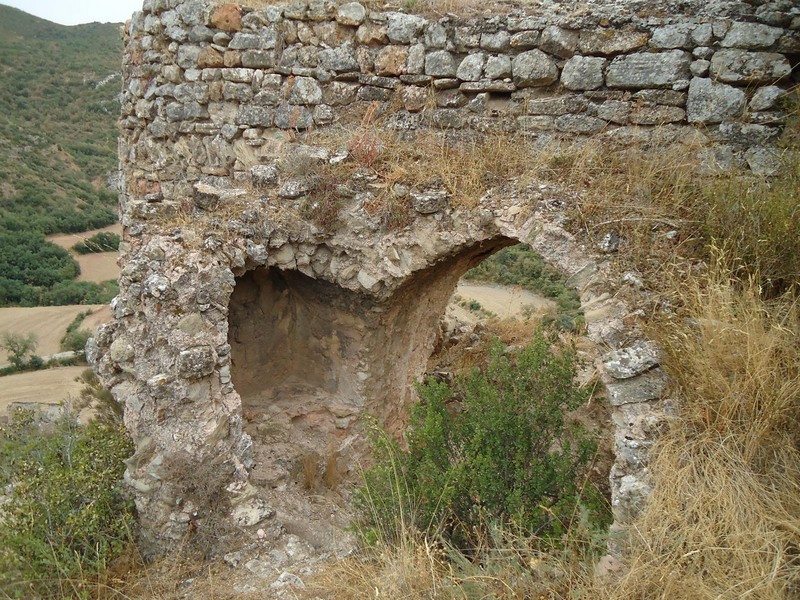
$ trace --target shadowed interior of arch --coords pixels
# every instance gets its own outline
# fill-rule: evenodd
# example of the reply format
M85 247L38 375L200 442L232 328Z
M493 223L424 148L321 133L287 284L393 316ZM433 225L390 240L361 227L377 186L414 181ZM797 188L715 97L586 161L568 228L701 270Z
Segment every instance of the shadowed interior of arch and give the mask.
M405 409L413 397L413 381L422 376L435 345L438 327L460 278L465 272L502 248L517 243L515 239L501 236L463 249L412 275L388 297L378 297L346 289L330 282L314 278L294 270L281 270L275 267L254 269L239 277L229 307L229 340L231 347L233 384L241 397L244 428L254 441L254 467L251 475L252 483L274 488L301 479L303 457L341 456L342 471L353 468L365 448L359 425L364 415L372 415L388 430L399 431L405 425Z

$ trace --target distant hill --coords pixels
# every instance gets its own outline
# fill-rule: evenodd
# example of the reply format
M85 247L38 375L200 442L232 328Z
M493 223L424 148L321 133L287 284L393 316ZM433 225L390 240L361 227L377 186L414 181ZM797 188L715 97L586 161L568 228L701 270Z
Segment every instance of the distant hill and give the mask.
M116 220L117 194L108 186L117 169L116 143L122 45L119 24L94 24L66 27L37 18L14 8L0 5L0 304L40 304L44 289L71 279L70 258L44 241L44 234L78 232L109 225Z

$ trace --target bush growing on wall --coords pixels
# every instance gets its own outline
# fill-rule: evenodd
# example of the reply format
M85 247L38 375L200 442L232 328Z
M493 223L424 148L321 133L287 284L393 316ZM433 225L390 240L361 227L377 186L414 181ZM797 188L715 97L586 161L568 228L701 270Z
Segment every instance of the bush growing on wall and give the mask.
M602 498L595 488L584 477L596 451L596 443L579 427L567 424L564 414L586 400L589 392L575 385L576 358L573 349L561 346L553 350L554 338L540 330L534 340L524 349L512 355L500 342L493 343L486 367L455 379L453 386L431 380L418 387L421 401L412 409L407 450L402 450L385 435L376 436L376 465L365 474L365 483L356 497L366 523L366 532L380 539L393 540L408 526L429 535L442 535L460 547L475 545L474 534L491 522L505 521L535 536L557 538L588 510L590 524L601 526L609 521Z

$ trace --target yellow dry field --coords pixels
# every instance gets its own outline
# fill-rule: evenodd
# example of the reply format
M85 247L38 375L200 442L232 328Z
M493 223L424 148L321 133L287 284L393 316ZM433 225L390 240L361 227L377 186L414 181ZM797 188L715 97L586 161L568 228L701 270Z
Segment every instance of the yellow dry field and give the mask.
M556 305L553 301L518 287L510 286L471 283L460 281L454 295L460 296L464 302L477 301L482 308L495 314L499 319L518 318L528 312L532 315L543 315L555 309ZM474 323L481 320L480 316L458 304L452 299L450 306L456 316L462 321Z
M57 404L71 396L76 398L84 385L75 381L87 367L80 366L78 367L65 367L15 374L0 378L0 414L5 414L9 404L17 402L52 404Z
M94 253L75 256L76 261L79 263L81 272L77 280L99 283L109 280L117 280L119 273L119 268L117 265L118 252L105 252L103 253Z
M77 281L86 281L98 283L109 280L116 280L120 272L116 262L118 257L118 252L93 253L80 256L71 249L78 242L83 241L100 232L110 232L121 235L122 229L120 224L115 224L107 227L76 234L61 234L48 236L48 240L70 251L80 266L81 272Z
M0 334L9 333L24 335L31 333L35 335L38 342L35 353L41 356L49 355L60 352L60 342L65 333L68 326L81 312L92 311L83 322L80 329L86 329L93 332L99 325L110 320L111 316L110 308L106 305L74 305L68 306L23 308L18 307L0 308ZM0 365L7 364L5 352L0 352ZM6 381L5 377L2 382Z

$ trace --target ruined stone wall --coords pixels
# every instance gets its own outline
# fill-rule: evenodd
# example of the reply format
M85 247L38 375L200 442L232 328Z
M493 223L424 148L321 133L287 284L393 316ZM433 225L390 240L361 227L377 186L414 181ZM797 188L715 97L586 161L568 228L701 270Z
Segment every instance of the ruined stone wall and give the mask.
M260 10L188 2L146 1L144 13L131 23L122 122L125 137L181 158L159 167L161 181L185 176L245 174L250 167L269 157L272 130L301 130L334 124L369 102L390 102L395 110L388 127L404 130L424 127L604 136L624 143L646 140L655 126L671 124L669 136L692 136L715 147L704 155L723 169L747 164L759 171L771 169L764 149L778 132L781 116L776 100L792 80L792 64L800 55L797 8L763 14L769 24L723 17L639 16L627 12L511 15L463 20L447 16L437 20L396 12L373 12L356 3L315 2L268 6ZM139 161L133 177L152 181L151 161Z
M311 192L285 165L291 163L337 164L348 160L348 153L306 143L303 131L352 126L379 113L381 128L408 136L421 129L476 136L495 133L541 138L598 136L612 143L683 143L710 169L748 168L763 174L774 168L774 141L783 119L779 98L792 81L792 66L800 53L800 10L780 2L753 7L730 1L715 12L654 16L615 5L594 11L521 12L467 19L447 15L438 19L322 1L269 5L260 9L187 0L149 0L127 25L120 151L122 176L121 213L124 232L120 293L113 305L115 320L98 334L90 353L102 378L125 408L125 420L137 447L126 472L151 550L163 551L190 533L210 529L214 510L248 532L275 518L268 494L285 491L303 454L330 447L347 460L363 446L362 416L370 413L387 425L401 423L414 378L421 374L433 348L437 324L459 276L503 245L524 241L564 273L581 295L599 371L614 409L616 463L612 475L612 497L617 524L628 521L648 489L646 454L668 405L656 350L637 328L629 306L617 296L606 257L562 229L563 212L571 197L548 185L500 186L472 206L457 205L440 189L410 189L409 217L402 228L387 228L366 210L374 191L364 186L339 210L337 227L328 229L293 212L291 202Z

